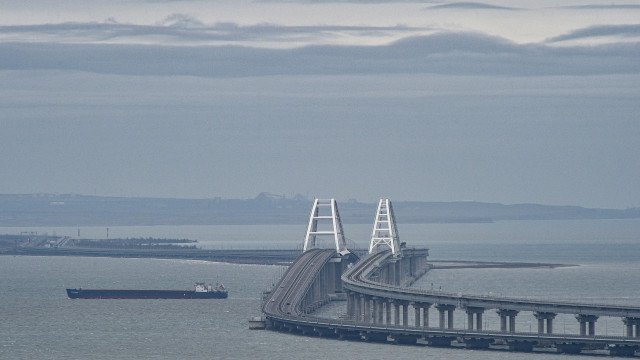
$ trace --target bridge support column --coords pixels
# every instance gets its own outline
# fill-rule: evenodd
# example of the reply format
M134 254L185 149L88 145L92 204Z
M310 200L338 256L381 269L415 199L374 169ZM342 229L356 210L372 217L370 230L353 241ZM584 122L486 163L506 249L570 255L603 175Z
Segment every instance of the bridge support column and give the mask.
M392 324L392 313L391 311L392 303L388 298L385 302L385 309L386 315L385 313L386 318L385 320L385 324L389 325Z
M352 300L353 306L352 304L353 312L352 319L357 322L360 320L361 309L360 308L360 301L359 296L355 293L352 292Z
M475 316L475 329L478 330L482 330L482 315L484 311L484 308L474 307L467 307L466 312L467 312L468 320L468 329L470 330L474 330L474 314Z
M383 324L383 305L384 303L382 299L378 298L374 298L374 323L379 324Z
M545 333L545 320L546 322L546 334L553 334L553 320L557 314L549 312L534 312L534 316L538 319L538 333L542 334Z
M372 321L371 322L375 324L377 323L377 316L378 306L378 302L376 297L372 297L371 304L372 315L371 318Z
M454 309L450 309L447 313L448 313L447 320L447 325L448 329L453 329L454 327Z
M347 291L346 293L347 297L347 318L352 319L354 316L354 303L353 294L351 291Z
M586 336L588 331L589 336L595 336L595 320L596 322L599 316L591 315L579 314L575 316L579 323L580 327L580 336Z
M394 285L400 285L403 278L402 264L402 260L401 259L392 264L395 266L395 274Z
M363 295L364 307L364 322L367 323L371 323L371 298L367 295Z
M439 312L439 327L442 329L448 328L449 329L453 329L453 313L455 309L455 305L443 304L436 304L436 308ZM446 322L445 319L445 312L446 314Z
M640 322L640 318L628 317L623 317L623 322L626 326L626 333L627 337L640 337L640 327L639 329ZM635 329L635 335L634 332L634 327Z
M400 303L396 302L393 303L394 311L394 325L399 326L400 324Z
M409 302L404 302L402 305L402 324L404 327L408 327L409 323L408 325Z
M365 314L365 296L361 294L358 298L357 301L358 308L357 317L357 321L360 322L364 322Z
M519 312L515 310L503 309L499 309L495 312L497 312L500 317L500 328L501 332L508 332L515 333L515 318Z
M422 316L423 314L422 327L424 328L428 328L429 326L429 309L431 305L432 304L423 304L422 308L423 310Z

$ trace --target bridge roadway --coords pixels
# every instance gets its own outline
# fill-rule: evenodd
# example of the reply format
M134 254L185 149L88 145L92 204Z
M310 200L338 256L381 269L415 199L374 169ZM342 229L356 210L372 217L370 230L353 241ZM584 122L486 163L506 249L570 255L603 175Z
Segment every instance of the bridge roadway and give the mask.
M411 302L451 305L461 308L499 309L521 311L529 311L543 313L554 313L583 314L601 316L640 318L640 307L636 306L569 302L548 300L539 300L479 295L474 295L398 287L371 280L369 276L375 266L391 256L391 252L387 251L374 254L364 259L343 275L344 288L362 294Z
M263 311L272 329L289 331L310 335L357 340L416 344L419 339L431 345L450 345L452 340L463 341L466 346L471 348L478 344L482 347L501 342L508 345L511 350L531 351L534 344L554 344L558 351L574 353L580 352L584 348L609 349L612 355L632 356L640 346L640 337L629 337L585 335L491 331L475 329L462 329L409 326L408 324L374 323L350 319L323 318L307 313L307 309L302 309L302 301L322 269L335 255L335 251L314 249L303 253L291 266L263 303ZM400 288L372 282L367 277L375 266L389 255L382 252L367 257L345 272L342 278L345 286L372 294L397 297L407 300L442 302L458 306L462 303L491 307L536 310L540 308L566 311L572 313L584 311L605 313L608 309L618 314L633 315L640 313L640 309L618 306L539 301L453 294Z
M302 307L302 300L311 286L317 275L332 257L336 254L334 250L330 250L312 249L304 253L290 266L264 303L263 308L263 313L269 318L296 318L304 314Z

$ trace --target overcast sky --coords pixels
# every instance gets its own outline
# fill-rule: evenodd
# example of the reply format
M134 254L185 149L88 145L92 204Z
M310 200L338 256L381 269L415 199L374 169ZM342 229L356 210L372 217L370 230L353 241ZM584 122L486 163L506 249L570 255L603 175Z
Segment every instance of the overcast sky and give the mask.
M0 10L0 193L73 193L122 196L201 197L253 197L262 191L372 201L384 195L394 200L524 202L620 208L640 206L640 3L633 1L493 1L473 2L438 1L198 0L2 0Z

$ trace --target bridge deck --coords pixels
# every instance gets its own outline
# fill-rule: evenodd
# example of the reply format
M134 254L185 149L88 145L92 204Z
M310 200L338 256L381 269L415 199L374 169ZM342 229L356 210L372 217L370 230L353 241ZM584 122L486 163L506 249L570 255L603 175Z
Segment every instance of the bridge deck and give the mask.
M369 339L386 342L390 340L414 343L419 339L450 344L452 340L463 341L465 345L474 344L494 344L501 341L507 344L525 344L525 350L534 344L553 344L558 351L579 352L584 348L610 350L612 355L632 356L640 346L640 338L627 337L516 332L502 332L482 330L452 329L385 324L375 324L352 320L323 318L306 314L301 305L307 293L325 265L337 254L334 250L323 250L315 249L303 253L290 267L265 301L263 311L273 328L322 336L351 338L356 340ZM456 305L481 304L481 306L523 310L534 310L552 308L554 312L592 312L613 310L627 314L636 314L640 309L606 305L582 304L562 302L545 302L517 299L511 299L428 292L383 285L372 281L367 278L375 266L385 259L386 253L377 253L362 260L343 275L343 285L369 294L412 301L440 303Z
M375 254L364 259L343 276L345 288L359 293L414 302L454 305L458 307L473 307L511 310L577 314L585 314L603 316L626 317L640 318L640 307L634 306L568 302L564 301L540 300L478 295L474 295L417 289L403 288L372 281L368 278L368 274L372 271L372 267L391 256L389 251Z

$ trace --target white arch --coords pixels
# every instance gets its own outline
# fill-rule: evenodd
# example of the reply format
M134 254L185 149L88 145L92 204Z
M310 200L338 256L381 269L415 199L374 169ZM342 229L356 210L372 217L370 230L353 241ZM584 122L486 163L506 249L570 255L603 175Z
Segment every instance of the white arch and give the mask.
M385 245L391 248L392 252L395 257L401 256L401 250L397 228L395 222L395 218L392 205L390 199L380 199L374 223L369 250L370 254L378 251L378 250L381 245Z
M316 240L318 236L332 236L335 242L336 252L344 256L351 252L347 249L343 233L343 229L337 206L335 199L315 199L311 212L308 226L305 238L303 251L305 252L316 247ZM329 222L330 230L318 230L318 221Z

